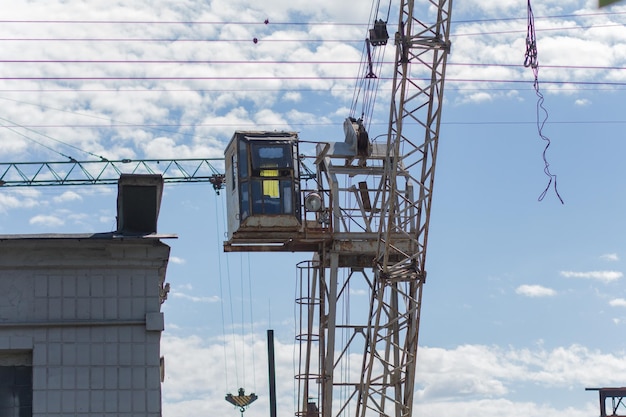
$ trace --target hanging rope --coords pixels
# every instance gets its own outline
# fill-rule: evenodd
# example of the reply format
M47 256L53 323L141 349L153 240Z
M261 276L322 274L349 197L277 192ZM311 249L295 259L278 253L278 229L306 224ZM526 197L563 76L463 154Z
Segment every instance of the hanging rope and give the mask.
M245 331L249 330L252 348L252 363L253 385L256 392L256 370L255 351L254 315L252 309L252 302L253 298L250 261L250 256L247 252L246 254L240 254L240 263L241 267L240 274L240 284L241 288L240 293L242 295L241 304L241 344L242 368L243 378L242 382L245 386L247 382L247 371L248 365L246 361L247 356L246 349L247 340ZM248 294L249 321L249 329L246 326L246 312L245 310L246 304L243 297L246 287L248 290Z
M538 75L539 69L537 45L533 13L530 0L528 0L527 6L528 16L527 27L526 48L524 66L532 69L534 77L534 82L533 86L538 99L536 110L537 127L540 138L547 143L542 153L544 164L544 172L549 178L548 184L537 200L542 201L553 184L555 194L563 205L565 203L558 192L557 183L557 176L550 171L550 165L547 158L547 152L551 144L550 138L543 134L543 129L548 119L548 112L544 105L544 95L540 92Z
M379 32L375 29L380 25L386 34L386 25L388 21L391 7L391 0L389 2L385 19L379 18L380 0L377 0L372 3L372 7L370 11L370 20L374 25L373 30L368 30L369 35L365 40L358 74L360 74L355 84L350 112L350 117L362 120L367 130L369 128L372 118L381 81L379 76L382 71L385 50L384 46L387 43L388 33L383 42L377 39L372 39L372 32ZM357 114L360 102L360 114Z
M224 285L223 285L221 257L218 253L217 257L219 276L220 303L221 307L222 331L224 356L224 363L225 381L227 387L229 384L228 376L230 372L228 365L227 332L226 331ZM216 224L215 222L216 241L219 242L221 237L219 224L225 224L225 216L224 212L220 212L221 204L218 200L216 194L213 205L219 213L215 216ZM239 380L237 366L235 363L236 382L238 386Z
M257 391L256 380L255 345L255 335L254 322L253 305L252 303L253 297L251 273L251 268L250 255L248 252L246 255L247 272L248 302L250 324L250 328L252 351L252 361L253 383L253 387L255 391Z

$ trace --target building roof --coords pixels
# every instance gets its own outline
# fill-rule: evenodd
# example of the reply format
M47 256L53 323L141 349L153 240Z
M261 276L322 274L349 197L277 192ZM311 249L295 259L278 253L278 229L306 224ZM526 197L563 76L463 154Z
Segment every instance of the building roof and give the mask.
M154 233L145 235L141 234L124 234L117 232L106 232L102 233L84 233L62 234L55 233L41 234L14 234L4 235L0 234L0 240L22 240L37 239L41 240L48 239L62 239L95 240L99 239L106 240L139 240L144 239L151 240L172 239L176 239L179 237L174 234L168 234Z

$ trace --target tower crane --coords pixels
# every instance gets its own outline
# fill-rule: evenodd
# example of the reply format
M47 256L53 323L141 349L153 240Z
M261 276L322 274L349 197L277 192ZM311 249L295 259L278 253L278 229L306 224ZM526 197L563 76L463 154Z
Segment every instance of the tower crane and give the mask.
M297 264L297 274L299 323L296 336L300 361L296 373L298 401L294 415L303 417L368 416L411 417L413 406L423 286L426 280L425 263L447 59L450 49L449 38L452 0L422 0L397 0L399 13L394 41L395 55L388 128L383 143L370 142L361 120L349 118L344 122L344 141L317 141L314 157L315 174L304 173L297 132L236 131L225 152L223 175L211 163L218 159L110 161L49 163L0 163L0 186L97 184L114 182L121 172L162 173L166 182L209 182L224 193L228 207L228 237L224 244L225 252L250 251L314 252L313 259ZM378 19L370 33L372 47L384 46L387 22ZM369 304L361 305L350 297L353 292L366 292Z
M420 11L426 16L418 16L414 0L400 0L397 31L395 35L395 63L386 143L373 143L363 148L363 126L361 121L349 117L344 124L344 142L318 142L314 161L317 177L311 190L299 182L298 136L296 132L236 132L226 150L226 196L230 215L225 251L313 251L314 259L299 264L297 269L299 292L296 301L299 308L299 368L296 372L299 403L296 410L297 417L384 416L407 417L412 415L422 292L426 277L425 263L431 204L441 118L446 62L450 49L449 35L452 0L432 0L420 2ZM365 291L369 297L369 306L352 306L350 299L352 290ZM373 34L385 33L379 20L375 22ZM381 46L386 40L376 39L371 45Z

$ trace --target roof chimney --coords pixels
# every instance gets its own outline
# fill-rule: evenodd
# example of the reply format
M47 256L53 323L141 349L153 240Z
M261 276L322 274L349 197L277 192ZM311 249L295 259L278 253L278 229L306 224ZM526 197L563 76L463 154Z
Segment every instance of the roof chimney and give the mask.
M163 178L160 174L121 174L118 183L117 214L117 232L122 234L133 235L145 235L157 232L157 223L162 196L164 183Z

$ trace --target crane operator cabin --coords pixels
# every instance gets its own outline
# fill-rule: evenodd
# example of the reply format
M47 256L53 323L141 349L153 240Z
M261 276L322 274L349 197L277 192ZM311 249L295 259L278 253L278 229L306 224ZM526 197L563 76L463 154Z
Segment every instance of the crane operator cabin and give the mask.
M300 229L302 223L299 179L298 148L298 138L296 132L245 132L237 131L225 151L225 159L227 180L228 240L242 234L246 235L265 232L271 230L278 232L294 232Z

